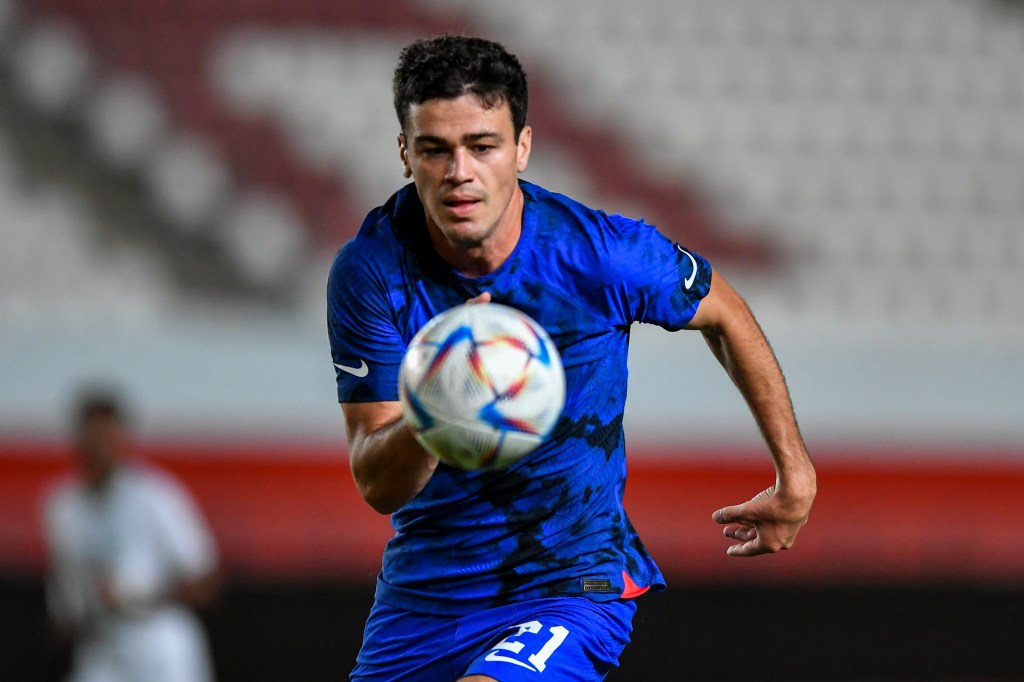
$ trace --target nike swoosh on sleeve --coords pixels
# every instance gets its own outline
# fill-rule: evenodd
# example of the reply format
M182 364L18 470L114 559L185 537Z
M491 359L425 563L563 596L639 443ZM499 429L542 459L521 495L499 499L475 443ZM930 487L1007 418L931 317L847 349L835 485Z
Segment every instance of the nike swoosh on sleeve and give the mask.
M693 255L678 244L676 244L677 250L688 257L692 264L692 271L689 277L686 278L683 283L686 290L689 290L692 286L695 280L697 274L698 266L697 262Z
M359 367L352 367L337 363L333 363L336 368L354 376L360 378L367 376L368 372L368 367L365 361L361 359Z

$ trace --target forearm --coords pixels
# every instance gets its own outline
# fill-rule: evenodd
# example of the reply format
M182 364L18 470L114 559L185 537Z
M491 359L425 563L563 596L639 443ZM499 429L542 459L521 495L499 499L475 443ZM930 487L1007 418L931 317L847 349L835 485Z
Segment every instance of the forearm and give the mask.
M716 326L701 330L705 339L713 353L725 369L747 403L773 457L780 487L796 486L801 489L815 488L814 469L799 431L792 404L782 371L768 342L750 311L738 296L734 294L738 300L731 315Z
M722 365L746 401L770 450L777 471L776 483L743 504L726 507L713 512L713 521L725 525L724 535L740 542L727 548L730 556L754 556L786 549L792 545L799 530L807 521L817 490L815 471L800 434L789 393L781 369L767 340L745 302L719 274L713 272L711 288L688 327L701 331L712 352Z
M414 498L426 486L439 461L423 449L399 416L389 422L372 429L364 428L350 429L349 442L351 469L357 488L365 501L379 513L390 514Z
M213 604L221 591L222 577L218 570L212 570L204 574L179 581L174 588L172 594L172 599L177 602L196 610L201 610Z
M108 581L101 582L96 587L106 607L116 612L129 613L144 613L168 604L179 604L195 609L201 609L211 604L220 590L220 576L215 570L201 575L180 578L172 580L164 577L141 580L124 575L114 576Z

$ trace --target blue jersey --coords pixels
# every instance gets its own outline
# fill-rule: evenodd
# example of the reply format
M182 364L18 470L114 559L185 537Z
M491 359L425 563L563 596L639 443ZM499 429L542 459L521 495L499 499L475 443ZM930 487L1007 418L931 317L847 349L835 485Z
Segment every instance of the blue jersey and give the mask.
M664 587L664 579L625 514L622 503L626 477L623 413L626 396L628 340L632 322L652 323L673 331L688 324L710 287L711 268L704 259L667 239L649 224L597 211L532 184L520 181L525 200L521 238L510 256L495 272L474 279L458 274L434 252L427 233L424 210L411 184L369 214L357 236L338 253L328 282L328 326L340 402L397 401L398 371L408 342L430 318L487 290L495 301L523 310L546 329L560 351L566 374L567 395L564 410L549 439L529 455L503 471L466 472L441 463L418 496L391 515L395 534L386 547L376 595L380 602L420 613L459 615L516 601L557 596L581 596L606 601Z

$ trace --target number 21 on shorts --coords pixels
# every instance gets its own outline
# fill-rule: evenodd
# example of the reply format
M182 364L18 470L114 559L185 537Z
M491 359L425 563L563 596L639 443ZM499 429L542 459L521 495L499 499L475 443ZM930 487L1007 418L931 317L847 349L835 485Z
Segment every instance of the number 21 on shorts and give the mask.
M541 635L543 627L539 621L532 621L509 628L516 631L496 644L484 659L490 661L511 663L538 672L544 672L548 659L564 641L569 634L569 630L561 626L555 626L548 628L549 637L539 649L527 657L526 662L511 656L521 654L527 646L527 642L513 640L527 639L532 644L543 640L526 635Z

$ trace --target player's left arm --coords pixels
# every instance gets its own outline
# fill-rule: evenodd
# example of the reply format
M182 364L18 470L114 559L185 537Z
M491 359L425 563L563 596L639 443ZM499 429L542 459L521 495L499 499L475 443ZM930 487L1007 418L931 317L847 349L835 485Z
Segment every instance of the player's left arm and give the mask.
M154 549L160 559L162 571L153 572L138 563L141 555L129 549L116 555L108 578L97 585L101 598L109 608L126 613L143 612L166 603L176 602L194 609L202 609L212 605L219 594L222 578L218 566L218 554L215 540L198 505L180 482L160 475L139 481L148 502L145 511Z
M718 272L713 272L709 293L701 302L696 314L687 327L701 331L709 347L744 397L767 444L776 468L776 483L745 503L720 509L714 512L713 521L726 525L724 536L740 541L727 549L731 556L752 556L786 549L792 545L799 530L807 521L816 492L816 474L800 433L789 393L779 364L764 334L744 300Z

